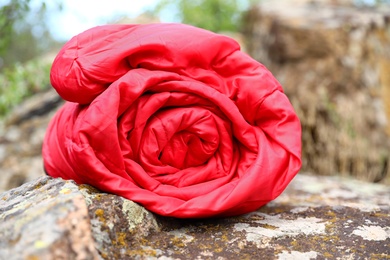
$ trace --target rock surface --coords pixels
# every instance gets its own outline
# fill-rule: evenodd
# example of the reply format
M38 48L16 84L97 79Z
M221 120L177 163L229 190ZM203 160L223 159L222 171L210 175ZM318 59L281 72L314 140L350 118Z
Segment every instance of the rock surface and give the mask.
M37 94L26 100L14 110L11 113L4 121L0 121L0 167L1 171L0 180L0 192L19 186L24 183L35 179L43 174L42 170L43 166L41 153L42 143L48 123L63 102L54 89L51 89Z
M373 182L390 183L390 8L359 8L352 6L351 1L311 0L291 0L269 1L263 0L246 14L246 34L249 54L267 66L283 86L301 120L303 131L303 170L325 175L342 174Z
M40 179L26 184L25 185L0 195L0 253L1 259L96 259L97 255L92 238L87 206L83 197L79 191L77 186L69 182L41 177Z
M219 219L188 220L168 218L154 215L135 203L117 196L100 192L86 185L78 186L71 181L41 177L22 186L0 194L0 259L386 259L390 258L390 187L383 185L366 183L354 180L331 177L315 177L301 174L296 177L284 193L274 201L254 212L242 216Z

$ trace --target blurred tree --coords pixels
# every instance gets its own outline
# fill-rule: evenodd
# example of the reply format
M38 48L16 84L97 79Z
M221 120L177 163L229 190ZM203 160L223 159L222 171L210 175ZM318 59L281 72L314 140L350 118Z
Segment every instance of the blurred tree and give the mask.
M32 58L45 52L49 46L56 44L49 32L46 22L45 16L46 10L46 5L44 1L39 2L28 0L10 0L0 4L0 72L4 67L9 67L16 62L24 62Z
M241 24L241 14L247 6L256 0L194 0L190 1L186 0L161 0L151 12L158 15L167 10L177 10L177 17L179 21L184 23L189 24L216 32L225 31L239 31Z

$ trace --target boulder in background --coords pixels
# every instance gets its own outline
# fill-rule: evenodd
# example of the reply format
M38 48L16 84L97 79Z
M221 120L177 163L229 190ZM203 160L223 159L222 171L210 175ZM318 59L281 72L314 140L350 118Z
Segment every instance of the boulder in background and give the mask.
M246 34L247 48L250 55L265 65L281 83L286 93L289 97L301 121L303 130L302 138L303 146L303 171L324 175L346 175L372 182L390 182L390 9L355 8L349 1L280 0L282 1L262 1L258 6L254 6L246 15Z

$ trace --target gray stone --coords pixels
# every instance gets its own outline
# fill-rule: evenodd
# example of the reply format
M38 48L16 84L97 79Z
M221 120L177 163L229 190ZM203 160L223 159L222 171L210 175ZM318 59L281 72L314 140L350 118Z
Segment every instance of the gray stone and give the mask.
M11 259L52 259L56 257L63 259L386 259L390 257L390 186L367 183L355 180L336 177L322 177L299 174L282 195L274 201L254 212L236 217L216 219L178 219L156 216L135 203L115 195L103 193L87 185L77 186L74 182L43 177L7 192L0 194L0 256Z
M59 179L52 179L48 177L42 177L34 181L4 193L0 194L0 253L1 259L98 259L91 233L88 215L88 211L83 197L78 191L78 187L72 182L66 182Z
M152 233L160 231L160 227L155 216L153 214L137 204L131 201L115 195L102 193L87 185L81 185L79 191L84 196L87 207L88 205L91 228L97 250L104 259L121 259L126 256L132 256L132 246L138 244Z
M1 171L0 178L0 192L8 190L12 188L17 187L24 183L31 181L44 174L41 152L43 139L45 134L48 123L63 102L54 89L50 89L39 93L27 99L10 113L5 120L0 121L0 167Z
M17 125L25 121L30 120L35 117L40 117L48 114L62 104L63 102L61 98L54 89L50 88L51 89L36 94L29 98L25 100L19 105L14 109L12 111L7 117L5 121L5 125Z

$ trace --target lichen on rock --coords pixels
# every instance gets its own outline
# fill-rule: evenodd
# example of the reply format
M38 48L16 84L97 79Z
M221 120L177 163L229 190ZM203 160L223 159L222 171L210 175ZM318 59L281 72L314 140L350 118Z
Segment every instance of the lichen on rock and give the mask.
M287 189L280 197L258 210L248 214L236 217L216 219L179 219L157 216L135 203L118 196L101 192L87 185L77 185L71 181L43 177L7 192L0 194L0 255L5 257L51 259L58 257L65 259L327 259L385 259L390 257L390 206L388 202L390 195L390 187L383 185L367 183L344 178L311 176L300 174L293 181Z
M0 209L0 256L4 259L98 259L95 249L91 233L87 208L82 195L77 192L78 188L73 182L56 179L52 179L48 177L41 177L36 180L1 194Z

